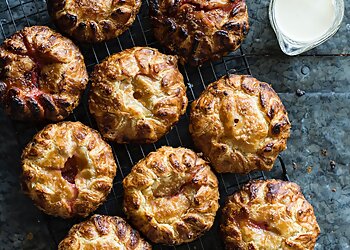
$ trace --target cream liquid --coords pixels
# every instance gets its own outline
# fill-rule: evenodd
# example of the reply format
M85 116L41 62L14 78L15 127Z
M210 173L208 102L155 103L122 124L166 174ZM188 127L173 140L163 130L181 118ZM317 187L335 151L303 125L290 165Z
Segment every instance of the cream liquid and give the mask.
M295 41L306 42L315 41L327 32L333 25L335 18L335 8L333 0L275 0L274 11L277 26L284 35Z

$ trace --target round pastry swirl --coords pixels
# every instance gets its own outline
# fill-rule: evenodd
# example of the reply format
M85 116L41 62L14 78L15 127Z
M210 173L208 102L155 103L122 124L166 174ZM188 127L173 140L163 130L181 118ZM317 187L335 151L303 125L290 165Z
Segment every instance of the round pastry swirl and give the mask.
M79 103L80 97L87 84L88 77L83 57L79 50L73 42L50 29L50 28L42 26L27 27L13 35L0 46L0 104L11 117L18 120L41 120L46 119L55 121L65 119Z
M314 214L313 208L307 201L302 194L298 185L294 183L277 180L270 180L264 181L260 180L250 182L232 196L229 197L227 202L222 211L222 222L220 226L225 241L226 249L255 250L262 249L266 250L283 249L297 250L314 249L315 244L320 231L319 227Z
M48 10L50 15L57 26L64 32L81 42L99 42L111 39L117 37L130 27L134 21L142 3L141 0L48 0Z
M209 1L201 0L150 0L150 14L154 27L154 32L156 39L172 53L179 55L180 62L183 63L187 62L194 66L200 65L204 62L211 59L216 60L229 52L237 49L247 34L249 29L248 16L246 5L244 0L213 0Z
M219 206L218 201L219 197L218 184L217 178L211 170L207 162L200 158L193 151L183 148L162 147L155 152L150 153L147 157L138 162L132 169L131 173L123 180L124 192L124 210L134 226L144 234L147 238L156 243L171 244L179 244L192 241L211 228L213 224L216 212Z
M190 127L190 132L193 138L195 144L204 154L204 156L209 158L217 172L247 173L254 170L270 170L273 166L278 154L286 148L286 141L290 134L290 124L287 113L281 101L270 85L259 81L251 76L232 75L226 76L211 84L192 105Z
M58 250L63 250L104 249L113 250L111 249L140 250L150 250L152 249L151 245L142 238L136 230L132 229L130 225L126 221L119 217L113 216L99 215L95 214L89 219L73 226L70 230L66 238L61 241L58 247Z
M114 177L116 173L116 166L110 146L104 142L98 132L78 122L61 122L61 123L49 125L39 132L29 144L25 148L22 155L22 166L23 170L22 181L22 187L25 193L27 193L39 208L48 214L65 218L77 216L85 217L99 206L106 198L112 186Z
M156 141L171 129L185 111L187 106L186 88L183 81L183 77L177 67L177 61L176 57L162 54L153 48L136 47L111 56L103 62L95 67L92 77L92 86L89 101L89 105L90 111L95 118L97 122L99 129L105 138L120 143L151 143Z

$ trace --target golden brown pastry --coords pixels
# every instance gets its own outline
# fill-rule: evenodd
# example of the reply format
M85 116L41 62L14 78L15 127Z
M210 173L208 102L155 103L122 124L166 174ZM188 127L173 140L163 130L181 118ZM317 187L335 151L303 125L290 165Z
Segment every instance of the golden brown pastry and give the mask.
M45 26L34 26L27 27L8 38L4 42L0 47L0 104L4 109L13 119L22 120L41 120L46 119L54 121L61 120L68 116L79 103L81 95L87 84L88 78L83 56L73 42Z
M129 28L134 21L142 3L141 0L48 0L48 11L54 22L61 30L81 42L99 42L111 39L117 37Z
M91 114L95 117L100 131L105 138L120 143L151 143L156 141L170 130L173 125L178 121L180 116L185 112L187 105L186 88L183 81L183 77L177 67L177 57L165 55L152 48L142 47L136 47L111 56L100 64L96 66L92 75L92 87L90 92L89 105Z
M49 125L39 132L29 144L25 148L22 155L22 166L23 170L22 179L22 188L36 204L38 208L51 215L67 218L78 216L86 217L100 205L106 198L112 186L114 177L116 173L116 166L110 146L104 142L98 132L86 126L79 122L61 122L61 123Z
M226 76L211 84L192 105L190 127L190 132L196 146L203 152L205 157L209 158L217 172L247 173L254 170L270 170L273 166L275 160L279 153L285 149L287 140L290 134L290 124L287 113L281 101L270 85L259 81L251 76L239 75L231 75L228 77Z
M119 217L113 216L99 215L95 214L89 219L73 226L70 230L67 237L61 241L58 247L58 250L102 250L104 249L109 250L150 250L152 249L151 245L142 238L136 230L132 229L130 225L126 221Z
M299 186L295 183L278 180L258 180L246 184L241 190L230 196L222 212L222 222L220 226L225 242L226 250L274 250L278 249L301 250L313 249L320 231L319 227L314 214L313 208L307 201L301 192Z
M245 0L213 0L209 1L203 0L180 0L176 1L168 0L150 0L150 14L154 27L154 32L156 39L172 53L179 55L180 63L186 62L194 66L200 65L207 60L217 60L229 52L237 49L247 34L249 29L248 16Z
M193 241L212 227L216 212L219 206L218 201L219 197L218 184L217 178L211 170L209 164L192 151L185 148L162 147L155 152L150 153L147 157L138 162L132 169L131 173L123 180L124 194L124 210L133 225L144 234L147 238L156 243L169 244L179 244Z

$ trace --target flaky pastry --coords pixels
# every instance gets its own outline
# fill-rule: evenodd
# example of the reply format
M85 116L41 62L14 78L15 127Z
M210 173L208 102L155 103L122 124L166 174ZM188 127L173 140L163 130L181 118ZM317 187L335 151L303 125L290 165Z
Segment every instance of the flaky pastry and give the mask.
M142 2L141 0L58 0L48 0L48 11L54 22L62 31L80 42L100 42L114 38L120 35L130 27L134 21L139 10Z
M86 217L100 205L106 198L112 186L114 177L116 173L116 166L110 146L104 142L98 132L86 126L79 122L61 122L61 123L49 125L35 135L33 140L27 145L22 154L22 187L24 192L28 194L38 207L46 213L52 215L67 218L78 216Z
M217 172L247 173L256 170L270 170L279 153L285 149L287 140L290 134L290 124L287 113L280 99L270 85L259 81L251 76L241 75L229 75L221 78L217 81L209 85L199 98L192 103L190 127L190 132L197 148L203 152L204 156L208 158L213 165Z
M247 8L244 0L213 0L209 1L203 0L180 0L176 1L170 0L150 0L150 14L154 27L154 33L157 40L170 52L178 55L181 63L188 63L194 66L200 65L209 59L216 60L231 51L238 49L241 43L247 34L249 29Z
M165 55L152 48L142 47L135 47L109 57L100 64L96 66L92 75L92 87L90 92L89 105L90 111L96 120L100 131L106 139L120 143L151 143L156 141L170 130L173 125L178 121L180 116L185 112L187 105L186 88L183 81L183 77L177 67L177 57Z
M61 241L57 250L104 250L102 249L111 250L150 250L152 249L151 245L142 238L136 230L132 229L130 225L126 221L119 217L94 214L90 219L73 226L70 230L66 238Z
M189 149L181 148L163 147L154 152L150 153L147 157L138 162L132 169L131 173L123 180L124 192L124 210L133 225L144 234L147 238L156 243L171 244L179 244L192 241L197 238L212 227L216 212L219 206L218 201L219 197L218 184L217 178L211 170L207 162L202 159L195 153Z
M88 80L88 76L84 62L84 59L78 48L73 42L45 26L31 26L17 32L5 41L0 47L0 104L8 115L17 120L43 120L45 119L55 121L61 120L68 116L79 103L81 95L87 84Z
M313 250L320 230L314 214L313 208L307 201L302 194L298 185L294 183L278 180L257 180L244 185L242 189L229 197L227 202L222 211L222 222L220 226L225 242L226 250L274 250L278 249L291 250Z

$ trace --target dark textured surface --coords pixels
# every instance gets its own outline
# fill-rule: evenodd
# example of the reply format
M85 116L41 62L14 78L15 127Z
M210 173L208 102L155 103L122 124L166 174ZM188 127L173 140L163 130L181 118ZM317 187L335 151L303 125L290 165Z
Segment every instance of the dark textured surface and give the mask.
M350 1L346 0L347 10L340 31L324 44L298 57L288 57L281 53L267 17L268 1L248 0L249 12L251 19L251 30L243 45L243 51L247 54L253 76L261 80L271 83L280 96L289 112L292 125L292 131L287 150L282 154L287 164L290 178L301 186L306 198L312 203L322 231L315 249L350 249L350 156L350 66L349 47L350 33L349 7ZM0 179L0 249L54 249L54 244L45 223L46 216L37 210L29 199L21 193L19 185L19 159L22 148L17 141L13 123L0 112ZM45 24L48 19L43 0L30 1L22 0L23 6L13 8L15 19L26 13L27 19L16 20L17 29L29 24ZM14 6L19 5L19 0L10 1L2 0L0 4L0 16L2 27L0 24L0 41L15 31L7 5ZM31 130L21 130L19 141L23 145L35 133ZM201 69L205 83L215 80L209 73L211 68L205 66ZM108 55L102 45L95 47L98 60ZM214 246L210 236L203 237L203 243L211 249L220 249L220 246ZM200 85L196 85L188 91L189 100L193 99L192 90L200 91L204 88ZM141 35L139 26L135 23L130 32ZM132 42L124 39L121 43L124 48L132 47ZM78 113L76 117L89 125L88 119ZM139 152L131 150L131 159L137 160ZM229 63L229 67L241 67L241 61ZM280 168L275 168L269 176L279 176ZM168 136L169 139L176 138L177 131L173 129ZM298 97L296 93L297 89L305 90L305 95ZM120 154L126 155L125 146L118 147ZM38 10L42 19L30 15ZM193 72L191 80L202 81ZM86 53L87 57L92 57L88 61L94 60L94 53ZM181 142L173 140L171 144L178 146ZM192 244L181 247L184 249L193 248ZM184 145L190 145L189 139L185 138ZM162 139L157 145L166 144L166 140ZM153 150L151 146L146 148L145 153ZM32 127L29 125L21 125L21 129ZM216 70L222 70L222 65L217 65ZM147 38L151 36L151 32L146 32ZM61 224L69 224L63 220ZM116 177L121 179L121 173ZM111 49L110 53L117 52Z
M11 121L1 113L0 116L0 125L1 129L0 140L0 181L1 179L0 189L0 249L45 249L54 247L50 239L46 224L43 215L38 209L34 207L30 199L23 195L20 189L19 178L20 171L19 167L21 150L20 146L16 143L16 135L13 129Z

